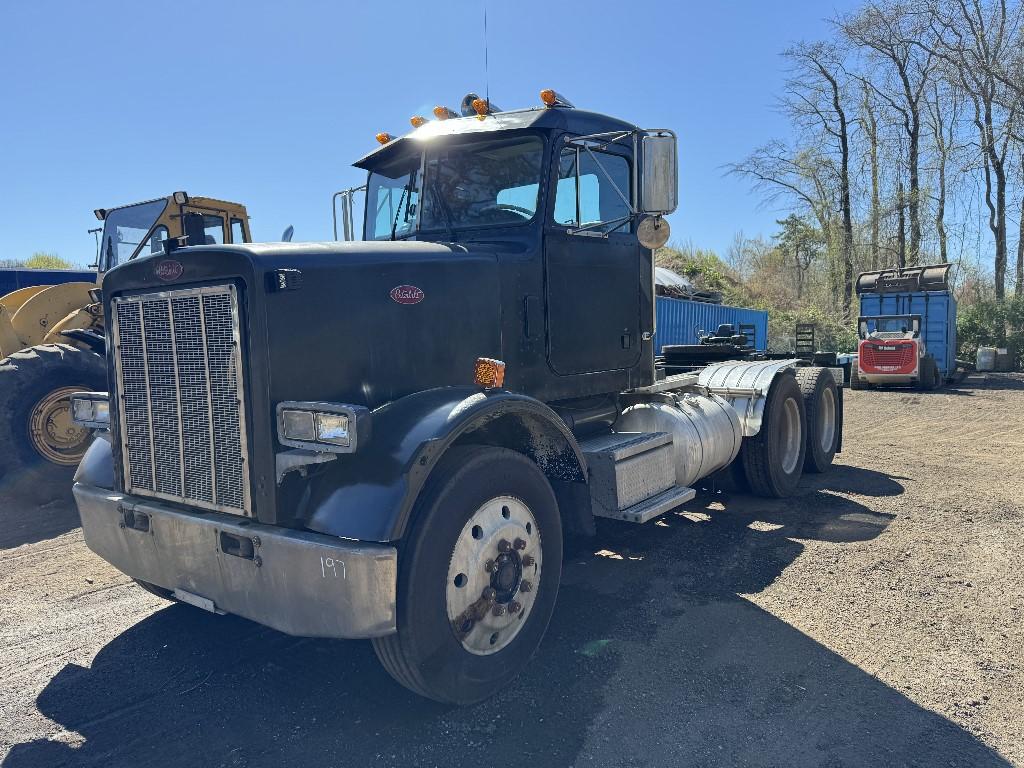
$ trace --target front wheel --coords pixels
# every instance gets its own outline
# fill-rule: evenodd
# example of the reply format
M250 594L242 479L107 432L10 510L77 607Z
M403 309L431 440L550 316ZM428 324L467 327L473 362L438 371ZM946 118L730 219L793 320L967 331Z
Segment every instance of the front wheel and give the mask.
M101 391L106 389L106 367L104 357L66 344L43 344L14 353L0 363L0 473L6 491L28 503L41 504L58 498L69 499L74 471L92 440L90 431L75 424L71 418L70 395L78 391Z
M471 704L496 694L516 676L539 646L552 614L560 580L562 552L562 531L557 503L547 478L532 461L520 454L502 448L469 446L452 449L440 462L416 506L413 522L399 553L397 634L373 640L374 650L387 671L402 685L425 697L446 703Z

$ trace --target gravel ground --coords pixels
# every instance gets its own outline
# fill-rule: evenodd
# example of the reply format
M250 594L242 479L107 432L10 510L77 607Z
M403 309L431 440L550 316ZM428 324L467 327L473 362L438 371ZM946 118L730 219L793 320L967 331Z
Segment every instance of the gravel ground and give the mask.
M976 377L939 393L847 392L846 449L828 475L806 478L798 497L776 503L709 489L685 510L644 526L604 524L591 551L568 560L555 617L538 657L508 690L476 708L455 709L426 702L398 687L379 668L368 643L295 639L243 620L162 602L137 588L85 548L72 511L59 506L38 510L0 509L0 759L4 768L66 766L458 766L463 765L600 766L1024 766L1024 478L1024 376Z

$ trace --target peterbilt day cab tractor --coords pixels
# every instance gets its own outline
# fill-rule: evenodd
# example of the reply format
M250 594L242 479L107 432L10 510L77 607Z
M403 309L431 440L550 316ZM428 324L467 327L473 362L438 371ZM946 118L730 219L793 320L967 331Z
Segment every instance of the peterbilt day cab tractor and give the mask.
M70 411L70 394L87 389L106 390L104 314L99 296L104 274L116 265L146 255L162 252L164 240L185 237L192 243L251 243L247 211L240 204L178 192L166 197L94 212L102 224L95 267L97 282L76 282L23 288L0 298L0 489L25 501L38 503L63 494L91 439L89 431L73 423Z
M871 386L912 386L922 390L933 390L952 378L956 368L956 303L949 286L950 263L861 273L856 282L861 311L858 321L859 338L857 363L852 371L851 386L856 389Z
M756 494L778 497L793 493L804 470L825 471L840 445L841 395L834 372L789 361L727 361L670 377L655 364L653 249L663 242L677 191L675 135L574 108L554 91L544 91L540 107L499 112L484 99L467 98L463 117L441 106L405 137L379 136L382 145L355 163L367 173L363 242L188 247L121 265L106 276L109 394L74 396L75 418L98 431L76 474L74 491L88 547L156 594L213 611L237 614L294 635L368 639L393 678L419 694L444 702L471 703L500 692L536 651L555 607L565 541L593 535L597 516L642 524L691 500L701 479L731 465Z

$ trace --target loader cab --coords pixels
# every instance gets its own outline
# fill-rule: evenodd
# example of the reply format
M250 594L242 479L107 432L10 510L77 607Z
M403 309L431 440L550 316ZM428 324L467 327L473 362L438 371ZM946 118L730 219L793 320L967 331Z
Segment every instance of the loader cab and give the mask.
M510 386L548 401L614 392L654 382L654 313L653 250L667 241L668 227L662 216L673 211L676 203L676 137L668 130L644 130L618 119L576 109L558 97L541 107L505 112L467 96L475 111L458 118L452 109L435 108L436 121L413 118L414 130L405 136L378 135L381 146L354 164L368 172L366 187L341 193L343 217L351 216L353 195L365 189L364 240L387 241L424 240L452 245L453 250L489 251L498 263L501 279L502 354L508 364ZM354 230L346 218L344 232Z
M920 337L921 329L921 317L917 315L887 315L885 316L861 316L858 320L858 332L861 340L872 339L916 339Z
M190 197L186 192L177 192L166 197L111 209L96 209L95 214L103 223L95 267L101 275L115 266L128 260L162 252L164 240L186 236L190 245L203 245L251 242L247 211L243 205L204 197Z

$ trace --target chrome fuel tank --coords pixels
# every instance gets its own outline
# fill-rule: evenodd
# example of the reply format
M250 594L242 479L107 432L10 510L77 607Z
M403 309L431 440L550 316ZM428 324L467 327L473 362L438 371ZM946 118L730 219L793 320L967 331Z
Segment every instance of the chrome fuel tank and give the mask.
M614 424L613 429L618 432L665 432L673 435L673 448L677 486L689 487L698 480L726 466L736 457L742 443L742 430L738 414L728 401L717 395L686 393L668 399L636 404L628 407Z

